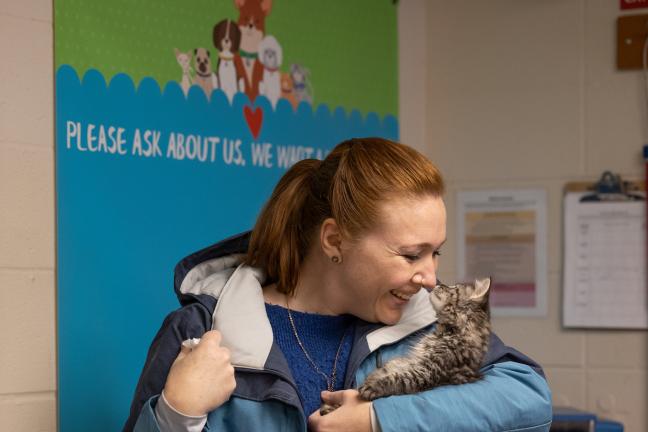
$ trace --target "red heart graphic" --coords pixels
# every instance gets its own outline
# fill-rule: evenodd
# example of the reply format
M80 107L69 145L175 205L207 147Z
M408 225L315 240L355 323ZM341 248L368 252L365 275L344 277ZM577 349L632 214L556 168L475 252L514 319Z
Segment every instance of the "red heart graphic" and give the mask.
M254 138L257 139L262 125L263 119L263 112L259 106L253 111L249 106L245 106L243 110L246 121L251 132Z

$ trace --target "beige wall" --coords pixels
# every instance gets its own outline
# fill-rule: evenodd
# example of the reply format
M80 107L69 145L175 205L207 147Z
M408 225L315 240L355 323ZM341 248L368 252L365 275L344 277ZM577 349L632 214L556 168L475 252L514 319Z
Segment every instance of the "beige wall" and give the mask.
M0 4L0 151L0 274L0 431L52 431L56 429L55 398L56 378L55 361L54 216L53 61L52 11L51 0L2 0Z
M640 73L614 71L614 20L619 13L617 0L487 1L401 0L399 21L401 37L401 133L403 140L423 150L442 167L450 185L448 196L449 215L454 214L454 198L458 190L486 187L544 187L549 193L549 315L547 319L495 319L496 331L508 342L539 360L546 367L556 402L593 410L625 422L628 431L646 431L648 336L646 332L562 331L559 323L561 258L560 245L562 185L568 180L594 178L604 169L610 168L630 178L644 175L639 151L648 134ZM49 0L3 0L0 4L0 170L0 410L0 431L54 431L56 426L55 390L54 191L52 6ZM455 278L454 220L450 217L450 240L443 257L442 277L447 280Z
M442 168L450 187L447 197L450 241L442 257L441 278L452 281L456 274L455 201L457 191L473 189L541 187L548 192L548 251L549 313L546 319L496 318L494 328L504 340L541 362L547 372L556 404L585 408L624 422L628 431L641 432L648 430L648 331L578 331L561 329L561 210L562 188L566 182L578 179L593 180L604 170L610 169L630 178L643 178L642 145L648 142L648 120L640 72L615 71L615 20L620 14L618 0L575 0L521 1L517 0L465 1L438 0L427 2L427 155Z

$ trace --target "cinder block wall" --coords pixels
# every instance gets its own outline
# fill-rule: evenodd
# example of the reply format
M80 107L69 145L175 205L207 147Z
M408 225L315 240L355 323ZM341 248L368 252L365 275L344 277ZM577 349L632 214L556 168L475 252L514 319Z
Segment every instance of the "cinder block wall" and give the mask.
M624 422L629 432L648 431L648 331L587 331L565 330L560 326L562 261L561 243L563 187L567 181L597 179L603 170L610 169L628 178L643 179L642 145L648 142L648 121L642 75L639 71L618 72L615 65L616 19L621 14L619 2L610 0L494 1L436 1L428 2L427 21L427 120L427 153L442 169L450 186L447 198L449 221L449 241L443 255L440 274L444 281L456 278L456 242L455 203L457 191L486 188L545 188L548 193L548 250L549 312L547 317L534 319L499 318L494 320L495 329L505 341L527 353L542 363L548 375L556 404L580 407ZM645 9L632 13L648 13Z
M648 122L640 73L614 71L614 31L619 2L608 0L562 0L539 2L504 0L481 1L403 0L401 4L401 123L403 140L425 151L442 168L448 181L449 241L443 256L441 275L446 281L455 278L454 198L457 190L487 187L545 187L549 192L549 316L545 319L495 319L495 330L510 343L542 362L547 370L556 402L593 410L624 422L628 431L647 431L648 381L648 332L568 331L560 329L561 221L562 187L566 181L596 178L603 169L611 169L628 177L644 176L638 149L648 140ZM0 431L52 431L56 429L54 193L53 62L52 0L5 0L0 3L0 189L0 379Z
M54 278L54 152L53 115L53 40L51 0L3 0L0 4L0 167L0 431L53 431L56 427L55 299Z

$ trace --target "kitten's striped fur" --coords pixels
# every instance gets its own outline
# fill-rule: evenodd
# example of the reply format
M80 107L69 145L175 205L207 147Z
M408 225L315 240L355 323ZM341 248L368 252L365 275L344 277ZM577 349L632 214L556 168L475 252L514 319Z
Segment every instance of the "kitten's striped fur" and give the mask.
M423 336L413 347L407 357L395 358L370 374L358 390L362 398L368 401L387 396L416 393L443 385L474 382L480 378L479 368L488 348L490 333L490 317L488 303L488 294L490 290L490 278L476 280L474 284L458 284L453 286L437 285L430 294L430 300L437 314L438 321L434 332Z

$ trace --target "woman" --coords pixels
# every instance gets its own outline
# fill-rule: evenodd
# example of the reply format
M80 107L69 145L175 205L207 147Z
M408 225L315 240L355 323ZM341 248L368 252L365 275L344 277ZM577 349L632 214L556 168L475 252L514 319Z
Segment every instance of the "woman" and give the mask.
M279 182L250 234L234 237L189 256L176 267L176 290L183 307L169 315L152 344L124 430L215 430L272 431L276 430L353 431L451 430L464 431L548 431L551 418L550 393L539 366L493 336L482 369L484 378L476 383L441 387L414 395L395 396L368 402L360 400L355 389L373 369L395 356L405 355L412 342L435 324L426 289L435 286L439 251L447 236L442 177L432 163L410 147L377 138L349 140L338 145L324 161L304 160L294 165ZM341 407L323 417L317 409L322 401ZM202 338L193 349L182 341Z

